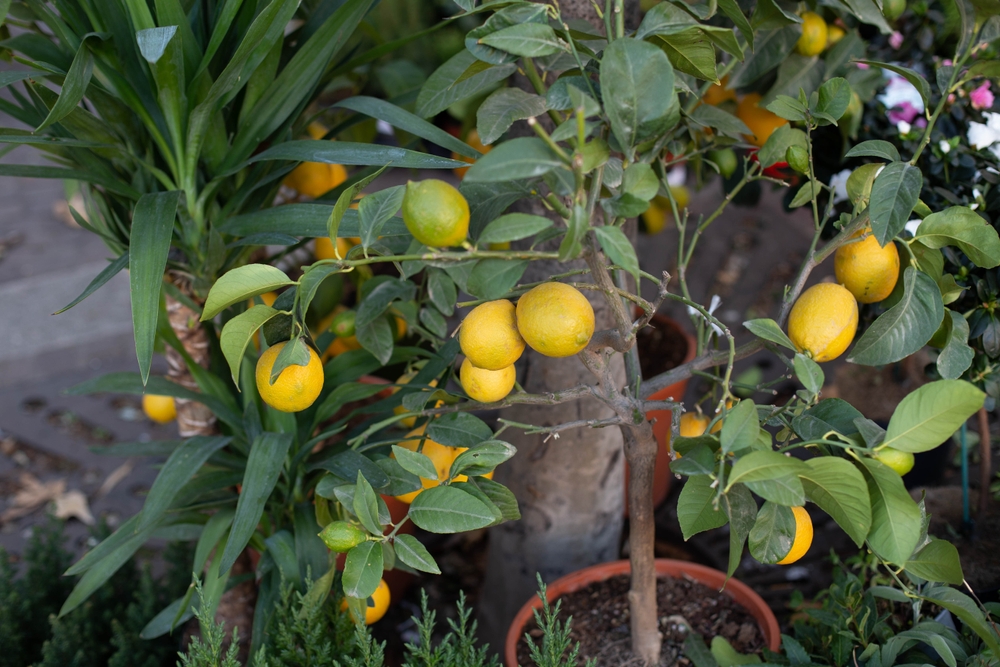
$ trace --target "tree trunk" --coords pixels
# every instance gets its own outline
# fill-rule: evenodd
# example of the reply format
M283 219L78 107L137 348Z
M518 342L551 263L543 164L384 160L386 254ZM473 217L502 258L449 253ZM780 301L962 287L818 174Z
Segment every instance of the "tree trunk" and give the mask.
M201 366L207 368L209 364L209 341L207 333L200 324L198 315L188 307L168 295L166 299L166 308L171 327L190 357ZM176 399L178 433L183 438L204 435L216 434L215 417L209 409L201 403L183 399ZM167 345L165 355L168 366L167 377L173 381L193 391L199 391L198 385L189 370L182 355Z

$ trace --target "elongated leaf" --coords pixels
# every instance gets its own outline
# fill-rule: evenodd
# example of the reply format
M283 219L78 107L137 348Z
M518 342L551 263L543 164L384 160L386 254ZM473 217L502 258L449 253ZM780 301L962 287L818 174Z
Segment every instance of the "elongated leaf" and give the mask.
M884 159L890 162L895 162L901 160L897 148L887 141L879 140L868 140L860 143L849 150L844 156L845 158L858 157L875 157Z
M142 510L139 515L140 519L137 530L142 531L158 521L171 504L178 490L192 478L206 462L212 454L228 444L232 438L226 437L193 437L186 441L170 455L149 491Z
M239 555L246 546L260 521L267 500L273 490L283 466L292 441L292 434L265 432L256 438L252 444L233 523L229 538L219 564L219 572L228 572Z
M823 80L825 72L825 62L816 56L807 57L796 54L792 54L784 60L778 70L778 77L775 83L762 98L758 105L766 107L780 95L786 95L793 98L797 98L801 89L807 96L818 89Z
M622 39L613 41L605 50L601 63L600 80L606 111L613 131L621 146L629 148L667 130L676 122L677 98L674 88L674 76L673 67L664 52L651 44L639 41Z
M722 505L729 520L730 528L730 551L727 572L727 576L732 576L741 561L744 547L751 530L755 524L758 511L756 501L744 485L736 485L723 496Z
M479 42L514 55L525 57L538 57L550 55L567 50L566 45L556 35L553 29L546 24L534 23L522 23L491 33L480 38Z
M383 548L381 543L369 541L361 544L348 551L346 557L342 582L345 595L355 598L366 599L376 591L383 573Z
M815 361L803 354L797 353L793 360L793 366L796 376L806 389L813 394L818 394L822 388L825 378L823 370Z
M985 394L971 383L960 380L940 380L922 386L909 394L899 403L890 420L883 445L904 451L917 453L933 449L945 441L959 429L961 425L981 408L985 399Z
M329 471L345 480L356 479L359 471L373 487L379 489L383 488L389 484L389 479L379 466L367 457L351 449L347 449L324 461L315 466Z
M474 55L467 50L463 50L444 63L427 79L417 98L416 114L426 118L434 116L457 102L489 90L499 82L510 76L518 67L513 63L493 66L477 60Z
M925 108L929 105L929 101L931 92L929 84L923 76L911 69L898 65L875 61L867 60L860 60L865 64L894 72L902 76L916 88L922 99ZM883 32L889 32L888 30Z
M712 481L708 475L699 475L688 479L685 484L678 499L677 511L679 524L685 541L697 533L724 526L728 520L724 512L716 509L713 504L716 492L712 485Z
M721 447L724 454L733 453L738 453L755 445L760 431L756 407L752 400L746 399L741 401L728 411L723 422L720 438Z
M742 120L724 110L714 106L703 104L695 109L690 115L691 119L701 125L713 128L722 134L739 140L743 135L753 134Z
M469 183L509 181L537 177L556 169L565 167L564 163L541 139L534 137L521 137L503 143L479 159L466 173L464 181Z
M440 569L431 555L419 540L411 535L399 534L394 538L394 545L396 554L403 563L417 570L434 574L441 574Z
M920 170L904 162L893 162L886 166L875 178L871 191L869 211L873 233L881 246L885 246L888 242L902 231L918 199L922 184L922 176Z
M480 245L492 243L501 243L529 238L553 226L552 220L542 216L520 213L510 213L495 219L486 226L479 236L478 241Z
M512 492L502 485L484 477L474 477L470 479L469 483L475 485L491 502L493 506L500 510L502 521L515 521L520 519L521 517L517 501Z
M451 151L474 159L480 156L479 151L445 131L416 115L389 102L372 97L362 96L353 96L339 102L332 106L348 109L386 122L394 127L429 141Z
M696 20L687 12L672 3L667 2L654 5L644 16L634 38L643 39L653 35L674 34L687 29L697 24Z
M224 325L220 339L220 347L229 365L234 382L238 382L240 368L247 347L260 327L280 312L266 305L258 305L251 308L230 320Z
M65 77L62 89L57 101L53 106L44 120L34 131L39 132L60 121L74 110L82 99L90 83L94 62L93 56L85 38L80 44L71 66Z
M530 94L518 88L501 88L490 95L477 110L477 127L480 139L486 145L492 144L504 134L515 121L534 117L546 113L546 103L544 98L538 95Z
M455 447L473 447L492 438L492 430L480 419L468 413L458 412L445 415L430 422L427 435L433 441L446 446Z
M718 80L715 57L715 47L712 40L700 28L696 27L674 34L656 36L655 42L665 52L674 69L704 80L713 81Z
M941 351L936 363L937 370L943 379L957 379L970 367L976 353L968 343L968 338L970 331L968 323L962 315L948 308L946 312L945 323L948 327L947 343Z
M485 527L494 523L495 516L484 503L472 495L452 486L439 486L425 490L416 497L410 507L409 515L412 521L419 527L430 532L439 533L458 533Z
M796 350L795 346L774 320L767 318L745 321L743 325L752 333L760 338L776 343L791 350Z
M379 535L383 532L379 519L379 512L378 499L372 487L359 470L357 475L352 510L364 527L373 535Z
M925 591L923 599L948 610L968 626L986 643L993 655L1000 655L1000 641L993 623L987 622L975 601L968 596L957 590L945 587L935 587Z
M376 192L362 199L359 205L360 227L362 245L367 248L374 244L379 236L383 225L399 211L405 195L405 188L402 184Z
M116 275L129 264L129 253L125 252L113 262L112 262L96 276L80 295L67 305L53 313L53 315L58 315L68 310L82 301L92 294Z
M468 165L460 161L396 147L341 141L305 140L296 140L281 143L252 157L244 163L232 170L237 171L247 165L262 161L279 160L362 166L388 166L402 168L425 169L449 169Z
M771 502L765 502L760 509L753 527L749 534L749 545L750 551L754 558L763 563L773 564L783 559L790 551L795 537L796 529L796 522L792 510L788 507Z
M926 216L918 228L915 237L926 246L937 249L949 245L958 247L978 266L984 268L993 268L1000 265L1000 237L997 232L989 223L968 207L955 206Z
M476 476L485 475L493 471L496 467L514 456L516 449L508 443L497 440L490 440L467 450L458 455L453 463L449 474L453 478L463 473L469 476Z
M944 540L933 539L914 554L905 567L906 571L928 581L959 585L963 583L964 579L958 551L954 545Z
M616 265L620 266L632 276L638 285L640 280L639 275L639 262L634 248L625 233L619 227L600 226L593 228L602 248L607 255Z
M757 33L754 52L748 55L743 63L732 72L727 87L733 89L744 87L754 82L781 64L793 50L801 32L801 28L796 25L789 25L778 29L761 31Z
M266 264L249 264L230 271L221 276L210 291L201 316L202 321L209 320L233 304L244 301L261 294L294 284L282 270Z
M521 278L528 265L528 260L513 261L502 259L483 259L478 261L470 273L467 283L467 291L474 296L484 299L496 299L508 294Z
M142 195L127 183L116 179L107 178L103 174L92 171L69 169L58 167L10 164L0 164L0 176L8 176L30 178L45 178L67 180L77 180L91 183L102 186L110 191L131 199L139 199ZM145 195L151 197L157 195Z
M824 511L831 516L858 546L862 546L870 530L872 521L870 500L867 485L863 476L854 465L844 459L828 456L824 456L806 460L799 474L808 499L816 504Z
M921 516L920 509L907 492L899 475L894 471L876 460L863 456L859 465L866 479L872 506L872 525L867 538L868 543L877 554L892 563L901 565L906 563L917 544L921 533Z
M902 275L903 295L899 302L879 317L856 343L848 362L872 366L895 362L916 352L928 342L937 330L944 316L944 308L940 291L933 279L923 272L907 267Z
M180 193L175 191L166 193L146 194L137 202L132 221L129 250L130 288L132 314L136 351L142 379L144 384L148 379L155 340L159 311L160 291L171 242L175 216Z
M788 457L773 451L753 451L739 458L734 465L727 481L728 488L739 482L745 483L779 478L798 474L802 467L798 459Z
M787 507L800 506L804 504L806 499L803 485L797 476L790 474L776 478L745 482L746 486L752 491L766 500Z

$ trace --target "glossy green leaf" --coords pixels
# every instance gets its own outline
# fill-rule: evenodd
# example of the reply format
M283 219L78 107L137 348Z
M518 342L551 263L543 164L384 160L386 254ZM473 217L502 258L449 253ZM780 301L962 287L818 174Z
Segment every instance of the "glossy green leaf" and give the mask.
M467 291L474 296L484 299L496 299L507 295L520 279L528 265L528 260L518 260L492 259L480 259L473 268L468 278Z
M391 219L401 208L405 194L405 186L399 185L375 192L363 198L358 205L360 220L360 234L362 245L366 248L370 247L376 242L385 223Z
M83 98L90 83L94 64L94 58L85 38L80 44L65 78L59 97L42 123L35 128L35 132L40 132L63 119L75 109Z
M170 506L178 490L194 476L208 460L210 456L230 442L230 437L201 437L189 438L171 454L160 470L146 497L136 530L141 531L149 527L159 520Z
M883 34L888 34L892 32L892 28L888 25L882 12L880 4L871 0L843 0L847 6L859 19L865 23L876 26Z
M390 166L396 168L429 169L451 169L468 165L461 161L397 147L342 141L306 140L294 140L280 143L250 158L243 166L262 161L279 160L362 166Z
M993 268L1000 265L1000 237L992 226L975 212L967 207L953 206L939 212L928 215L921 223L917 230L915 238L928 247L937 249L946 246L957 246L978 266L984 268Z
M265 323L278 314L278 311L265 305L258 305L251 308L230 320L224 326L220 338L220 347L229 365L234 382L238 381L240 368L247 347L259 328Z
M212 287L206 300L201 317L202 322L212 318L225 309L236 303L248 300L255 296L294 284L283 271L273 266L265 264L249 264L229 271L221 276Z
M394 344L393 335L393 327L385 317L381 317L361 326L357 326L355 335L365 350L371 353L383 365L388 363L392 356Z
M892 563L900 565L906 563L917 544L921 533L921 516L920 509L907 492L899 475L894 471L876 460L863 456L858 464L865 477L872 506L872 525L867 538L868 544L878 555Z
M871 190L869 212L873 233L882 247L903 230L918 199L922 184L922 176L920 170L904 162L894 162L889 164L875 177Z
M67 305L53 313L53 315L58 315L68 310L82 301L92 294L116 275L129 264L129 254L126 252L119 257L99 273L88 285L80 295Z
M501 484L493 481L484 477L471 477L469 483L474 485L482 491L491 502L501 513L502 521L518 521L521 517L517 501L512 492Z
M744 547L751 530L755 524L758 511L756 501L746 487L742 485L735 485L723 497L721 504L729 520L730 528L730 551L727 572L727 576L732 576L741 561Z
M853 363L874 366L898 361L918 351L930 340L940 325L944 316L944 308L940 292L934 280L924 273L907 266L903 274L903 296L896 304L876 319L856 343L847 361Z
M825 62L816 56L810 57L803 56L796 53L787 57L778 68L778 74L776 82L767 92L758 105L766 106L780 95L786 95L790 97L797 98L801 89L807 96L818 89L823 81L825 72Z
M671 461L670 468L673 473L686 476L706 475L714 473L716 461L713 449L705 444L697 444L682 452L677 450L682 456Z
M916 552L905 565L905 570L925 580L956 585L962 585L964 578L958 551L954 545L944 540L938 539L933 539Z
M579 257L582 250L582 245L589 228L589 218L586 207L578 203L570 209L570 216L566 222L567 229L558 249L558 261L563 262Z
M479 529L492 524L495 519L493 512L481 501L472 495L452 486L440 486L423 490L412 502L409 512L409 518L419 527L432 533L456 533Z
M434 559L421 542L411 535L403 534L398 534L394 540L395 551L400 561L414 569L433 574L442 574Z
M900 160L899 152L894 145L889 142L882 140L868 140L860 143L850 149L844 156L845 158L858 157L874 157L883 159L889 162L896 162Z
M971 383L960 380L940 380L923 385L906 396L899 404L891 417L883 445L904 451L918 453L935 448L954 434L962 424L981 408L985 399L985 394Z
M724 135L736 139L741 139L743 135L753 134L744 122L729 112L714 106L703 104L693 110L689 117L697 123L703 126L710 127Z
M673 67L664 52L651 44L630 39L612 41L605 50L601 62L600 81L606 112L614 134L621 146L630 148L669 129L676 120L677 97L674 87L674 76Z
M531 58L551 55L567 50L566 44L557 37L553 29L548 24L534 23L523 23L502 29L484 36L479 39L481 43L514 55Z
M363 526L373 535L380 535L383 530L379 520L379 512L378 499L372 487L359 470L356 479L355 491L352 510Z
M798 473L808 498L833 518L858 547L862 546L870 530L872 521L871 510L871 503L865 478L854 465L845 459L829 456L822 456L803 461L803 469Z
M714 81L718 79L716 67L715 46L701 29L695 27L673 34L656 36L655 42L664 51L674 69L703 80Z
M797 474L801 469L801 462L797 459L772 451L753 451L739 458L734 465L727 480L727 492L734 484L781 478Z
M518 88L501 88L490 95L480 106L477 112L477 127L481 143L488 145L493 143L503 135L510 127L516 121L539 116L545 113L546 107L545 99L538 95L528 93Z
M715 508L713 502L717 491L712 487L713 481L708 475L700 475L687 479L678 499L677 513L680 527L685 540L698 533L720 527L726 524L728 518L724 512Z
M431 480L438 480L437 472L434 464L429 457L421 452L414 451L394 444L392 448L394 458L403 469L419 477Z
M728 411L724 419L720 436L721 449L724 454L737 453L755 446L760 428L755 404L752 400L746 399L739 402Z
M437 69L425 82L417 98L416 114L425 118L435 116L455 103L489 90L515 72L518 67L513 63L493 66L479 61L468 50L463 50L451 58Z
M480 152L447 132L418 116L387 101L372 97L357 95L340 101L332 106L351 110L386 122L394 127L431 142L446 149L470 158L479 158Z
M600 226L593 229L604 252L613 263L621 267L626 271L639 283L639 261L634 248L626 235L620 228L611 226Z
M797 25L789 25L782 28L770 30L764 30L757 33L754 52L748 55L742 64L737 66L731 74L727 88L734 89L745 87L754 82L780 65L792 52L801 32L801 28Z
M341 193L331 211L327 223L326 235L332 240L337 238L340 233L340 226L355 199L361 191L369 185L384 172L387 167L382 168L356 182ZM359 213L357 217L358 230L360 235L361 222Z
M465 175L464 183L511 181L541 176L555 169L564 168L564 162L538 137L520 137L502 143L478 160Z
M929 84L923 76L911 69L898 65L875 61L867 60L860 60L865 64L894 72L902 76L916 88L921 97L926 109L929 104L931 93Z
M516 452L515 448L508 443L497 440L489 440L465 451L458 455L453 462L449 474L453 478L461 474L472 476L486 475L495 469L499 465L513 457Z
M795 346L775 321L767 318L744 321L743 326L756 336L765 340L778 344L791 350L796 350Z
M457 412L444 415L430 422L427 433L428 437L435 442L449 447L473 447L492 438L492 430L480 419L472 414L461 412Z
M348 551L345 561L342 583L345 595L355 598L366 599L375 592L381 580L383 572L383 548L380 542L369 541L362 543Z
M962 315L947 308L944 324L947 328L947 342L941 351L936 362L936 367L942 378L954 380L959 378L971 365L976 352L968 344L968 338L970 331L968 323Z
M696 20L687 12L670 2L662 2L654 5L650 10L646 12L635 35L635 39L642 39L654 35L676 34L697 24Z
M818 394L822 388L825 380L825 376L823 370L815 361L801 353L797 353L793 359L793 366L796 376L806 389L813 394Z
M823 439L825 434L831 431L847 436L852 436L858 433L855 420L864 418L863 414L843 399L833 398L823 400L793 419L792 424L793 429L803 440L816 440Z
M797 476L791 474L779 477L745 482L746 486L752 491L766 500L781 505L789 507L804 505L806 499L803 485Z
M481 233L477 241L479 245L508 242L532 237L541 232L553 226L552 220L542 216L520 213L511 213L499 217L488 224Z
M773 564L783 559L790 552L796 532L796 522L792 511L789 507L766 501L759 510L754 525L749 534L749 545L751 555L761 563Z
M754 30L764 30L783 27L792 24L801 23L802 19L797 15L795 6L786 0L760 0L755 7L751 19L751 24ZM790 27L798 27L794 25Z
M933 587L924 592L923 599L940 607L947 609L975 632L982 639L994 656L1000 654L1000 642L994 624L986 620L976 601L958 590L946 587Z

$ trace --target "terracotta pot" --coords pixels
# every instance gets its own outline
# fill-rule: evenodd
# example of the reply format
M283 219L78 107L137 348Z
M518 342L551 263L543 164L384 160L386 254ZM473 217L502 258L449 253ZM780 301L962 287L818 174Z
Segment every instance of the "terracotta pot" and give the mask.
M780 648L781 636L776 617L761 597L745 584L732 578L726 582L725 573L699 564L669 559L656 559L655 564L657 576L688 577L718 591L725 584L724 592L747 610L757 621L768 647L774 652ZM630 563L627 559L591 566L563 577L548 585L546 596L550 604L562 596L611 577L630 573ZM506 638L504 652L504 667L518 667L517 656L517 646L535 609L541 609L541 601L536 594L519 611L510 625Z
M654 475L653 501L656 508L666 499L670 489L672 476L669 466L671 420L672 410L653 410L646 413L647 420L655 419L653 430L659 446ZM684 338L687 344L687 350L682 363L686 363L694 359L697 345L695 339L675 321L666 316L657 314L652 318L651 323L655 328L670 329ZM670 398L682 400L689 380L685 379L650 395L651 400L664 400ZM628 463L625 467L626 493L626 502L625 515L628 516L627 490L629 475Z

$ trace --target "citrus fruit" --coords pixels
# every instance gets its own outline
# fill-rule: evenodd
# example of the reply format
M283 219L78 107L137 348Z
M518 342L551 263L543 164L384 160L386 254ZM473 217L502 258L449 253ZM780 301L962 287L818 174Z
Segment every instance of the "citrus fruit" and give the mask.
M827 47L828 33L827 24L820 15L813 12L805 12L802 16L802 32L796 44L796 51L800 54L809 57L817 55Z
M377 588L370 598L371 604L366 608L365 617L365 625L372 625L381 619L387 611L389 606L391 597L389 588L384 579L381 579ZM341 605L342 612L348 609L346 598Z
M458 483L468 481L468 476L464 474L455 475L454 481ZM460 454L468 450L469 449L465 447L454 448L455 455L453 459L457 459ZM479 476L486 479L493 480L495 470L492 470L487 473Z
M490 370L479 368L471 363L468 357L463 361L460 371L460 380L463 388L470 397L477 401L484 403L492 403L501 400L508 395L514 386L516 378L515 366L511 365L499 370Z
M405 373L395 381L397 385L406 385L418 374L420 369L418 368ZM416 420L416 416L410 416L400 420L400 424L408 428L413 428ZM399 405L394 408L394 414L402 414L408 411L403 405ZM432 387L437 387L437 379L432 379L428 384ZM390 394L394 394L399 391L401 387L392 387ZM436 402L435 407L439 407L444 403L440 400Z
M556 282L547 282L533 288L519 298L516 308L518 330L528 345L537 352L550 357L568 357L576 354L585 348L594 332L595 318L592 306L583 294L571 286Z
M643 225L643 231L648 234L658 234L666 227L666 223L670 216L669 209L662 206L655 200L650 203L648 209L640 215Z
M791 309L788 322L788 336L800 351L808 353L814 361L821 362L829 361L841 355L851 343L856 332L858 321L858 307L854 296L843 286L831 283L821 283L811 287L801 294Z
M731 149L711 150L707 155L708 159L714 163L719 169L720 173L724 178L728 178L733 175L738 167L738 158L735 152Z
M272 384L270 378L276 358L287 342L281 342L269 348L260 356L256 368L256 384L261 397L268 405L282 412L299 412L313 404L323 388L324 376L321 360L314 350L307 346L309 357L308 365L302 366L293 364L284 369Z
M877 239L870 234L862 240L846 243L835 252L835 272L837 280L852 293L858 302L866 304L879 302L889 296L896 284L899 272L899 256L895 244L891 241L884 247L879 246ZM865 230L860 230L853 237L861 236Z
M283 184L302 195L314 198L319 197L341 184L347 180L347 172L343 165L315 162L303 162L284 178Z
M805 148L795 145L791 145L786 151L785 159L789 166L798 173L805 174L809 172L809 157L808 152Z
M894 21L899 18L906 9L907 5L906 0L883 0L883 14L888 21Z
M710 431L713 434L718 432L722 430L724 420L720 419L713 425ZM725 408L727 413L731 410L734 404L732 400L727 399L725 404ZM720 410L716 409L716 414L720 414ZM712 420L710 420L706 419L709 423Z
M766 109L757 105L762 98L758 93L750 93L741 99L737 107L737 117L744 122L751 131L752 135L746 135L747 141L756 146L761 147L776 129L789 122Z
M257 295L264 305L272 307L278 296L277 292L272 291ZM248 303L249 307L251 307L256 304L256 298L251 298Z
M164 424L174 420L177 415L176 406L174 398L170 396L147 394L142 396L142 407L144 412L148 418L157 423Z
M464 142L484 155L490 151L492 147L484 145L481 141L477 129L471 129L466 137ZM471 164L475 163L475 159L453 152L451 158ZM469 167L460 167L453 170L459 178L463 178Z
M831 46L837 43L846 36L846 31L838 25L834 24L827 24L827 38L828 46Z
M704 434L710 421L708 417L700 413L692 412L688 412L681 415L680 422L679 433L681 437L696 437Z
M440 481L448 478L451 465L455 457L455 452L453 448L440 444L429 439L424 439L421 450L421 438L425 432L425 426L421 426L407 434L407 439L399 443L400 446L413 451L419 451L431 459L437 474L437 479L421 478L422 488L412 492L395 497L405 504L410 504L422 490L438 486Z
M431 247L447 247L459 245L467 238L470 213L468 204L464 196L453 186L443 181L435 179L427 179L422 181L408 182L402 205L402 214L405 225L417 241Z
M790 508L795 518L796 528L792 544L789 552L776 564L785 565L792 564L804 556L811 546L813 539L813 525L810 516L804 507L800 506Z
M726 101L732 100L736 100L736 94L734 90L727 89L726 86L728 80L728 76L723 78L719 84L714 84L710 86L702 98L702 101L706 104L714 106Z
M525 342L518 330L515 306L509 300L501 299L481 304L475 308L464 318L459 333L459 340L462 351L470 362L481 369L496 371L509 367L519 359L525 349Z
M360 243L360 238L354 237L338 237L335 246L329 237L317 237L314 242L314 257L318 260L344 259L351 248Z
M339 313L335 314L329 328L336 336L342 338L354 336L355 332L356 314L355 310L346 310Z
M915 462L914 454L910 452L906 452L890 447L884 447L875 452L874 458L890 468L902 477L913 469Z
M366 533L356 526L344 521L336 521L327 525L319 534L319 536L329 549L334 552L343 553L358 545L366 540Z

